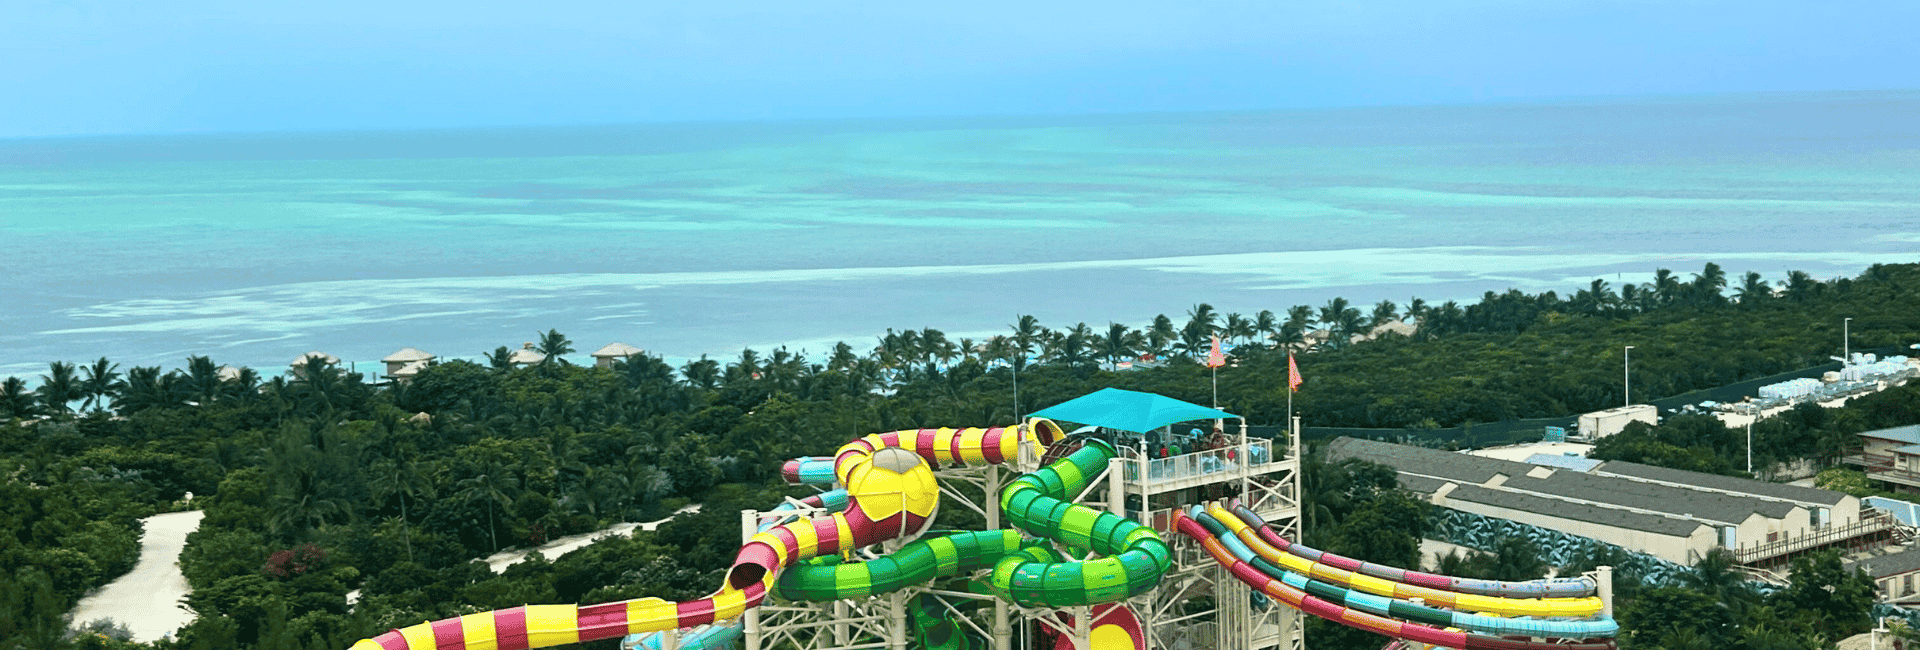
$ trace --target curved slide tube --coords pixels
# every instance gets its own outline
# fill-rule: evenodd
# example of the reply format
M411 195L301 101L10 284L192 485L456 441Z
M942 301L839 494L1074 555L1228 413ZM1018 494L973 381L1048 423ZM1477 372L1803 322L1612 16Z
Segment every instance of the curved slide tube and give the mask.
M1586 617L1596 615L1604 606L1599 598L1508 598L1456 593L1440 589L1400 583L1354 572L1343 568L1281 551L1270 539L1285 540L1264 527L1259 534L1237 516L1216 505L1211 505L1203 511L1213 519L1229 527L1238 541L1259 552L1264 561L1311 578L1347 587L1378 596L1408 600L1417 598L1428 604L1453 609L1513 616L1558 617ZM1332 556L1350 562L1354 560Z
M1261 542L1251 535L1246 524L1213 505L1211 514L1194 507L1188 514L1222 542L1240 561L1250 564L1270 578L1277 578L1288 585L1332 602L1375 614L1443 627L1455 627L1485 634L1574 639L1580 639L1615 636L1618 625L1610 619L1565 621L1530 618L1505 618L1438 609L1418 603L1372 595L1313 579L1281 568L1264 558L1277 554L1276 548L1255 549Z
M676 647L680 650L718 650L739 648L744 635L744 629L738 622L730 623L719 623L699 628L679 637ZM783 502L771 510L769 514L797 510L800 506L825 509L831 512L844 512L848 502L848 492L844 489L837 489L805 498L798 507L792 502ZM621 647L636 650L661 650L665 645L665 631L628 635L622 640ZM797 516L769 520L759 525L758 532L765 532L775 527L797 521Z
M1174 525L1182 533L1198 541L1213 558L1244 583L1299 610L1330 621L1396 638L1444 647L1468 650L1609 650L1615 647L1611 642L1562 644L1519 641L1446 630L1422 624L1396 620L1342 606L1265 575L1252 565L1236 557L1222 540L1185 512L1179 512Z
M985 639L956 624L940 599L932 594L921 594L908 608L914 629L915 638L923 650L983 650L988 645Z
M783 524L758 533L740 549L722 587L706 599L680 603L648 598L593 605L532 605L430 622L395 630L354 644L353 650L521 650L706 625L737 617L763 600L783 568L819 555L851 553L854 549L919 531L929 523L940 496L929 465L999 463L1017 456L1021 443L1044 446L1062 435L1058 426L1046 419L1010 428L902 431L870 435L844 445L834 457L835 475L851 494L846 512ZM919 459L902 459L905 454L888 453L888 448L905 450Z
M1036 607L1072 606L1115 602L1152 590L1171 565L1171 551L1154 530L1131 520L1071 502L1116 454L1108 443L1090 439L1081 449L1035 472L1018 477L1001 492L1001 510L1014 525L1035 535L1104 556L1093 560L1056 562L1016 554L998 562L989 583L997 595L1023 606Z
M1266 522L1250 510L1236 502L1231 509L1232 514L1242 520L1269 544L1285 552L1325 565L1395 582L1455 592L1500 597L1541 598L1564 598L1593 596L1598 587L1590 578L1554 579L1520 582L1508 582L1444 576L1365 562L1321 551L1287 540L1268 528Z

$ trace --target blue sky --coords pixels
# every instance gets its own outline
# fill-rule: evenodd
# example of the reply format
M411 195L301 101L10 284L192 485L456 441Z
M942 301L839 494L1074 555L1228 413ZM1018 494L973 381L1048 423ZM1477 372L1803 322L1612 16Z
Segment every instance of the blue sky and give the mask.
M1655 94L1920 88L1920 49L1913 45L1920 4L1909 0L1706 1L1400 0L1325 2L1215 0L902 2L898 0L719 1L339 2L12 0L0 36L0 137L122 133L398 128L933 115L1058 114L1480 102Z

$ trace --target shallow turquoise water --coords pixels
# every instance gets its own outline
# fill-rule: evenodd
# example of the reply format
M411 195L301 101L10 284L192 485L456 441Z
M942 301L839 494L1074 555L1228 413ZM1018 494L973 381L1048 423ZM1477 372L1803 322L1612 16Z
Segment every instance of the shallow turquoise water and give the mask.
M843 338L865 348L886 328L937 327L956 337L998 334L1019 314L1034 313L1047 325L1144 321L1206 301L1227 312L1250 313L1344 296L1354 301L1471 298L1488 289L1570 290L1594 277L1642 282L1661 266L1686 274L1710 261L1777 280L1790 268L1825 276L1856 273L1871 263L1920 261L1919 93L1884 93L1644 100L1517 106L1383 108L1215 114L553 128L434 132L205 135L0 141L0 374L39 374L47 361L109 357L124 364L179 366L190 353L274 373L311 348L366 362L408 345L446 356L473 356L556 327L585 352L617 339L677 358L786 344L816 352Z

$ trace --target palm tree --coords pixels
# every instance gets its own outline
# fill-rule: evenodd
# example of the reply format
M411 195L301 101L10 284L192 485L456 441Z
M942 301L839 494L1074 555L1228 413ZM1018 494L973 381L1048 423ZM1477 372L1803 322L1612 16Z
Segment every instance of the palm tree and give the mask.
M111 363L107 358L102 357L90 365L82 368L85 376L82 382L83 399L82 408L89 411L102 409L108 398L121 389L120 373L116 371L118 364Z
M512 368L512 364L511 358L513 350L506 346L501 346L486 355L486 359L491 368L498 371L504 371Z
M348 377L358 377L341 372L324 358L316 355L303 358L294 368L294 375L300 379L288 385L298 409L306 413L325 414L332 413L347 390Z
M1254 322L1236 313L1231 313L1227 316L1224 331L1225 338L1231 341L1252 338L1257 332L1254 326Z
M27 389L24 381L16 377L8 376L0 385L0 414L4 414L7 418L16 420L30 417L36 414L37 401L31 391Z
M1410 299L1405 312L1407 317L1418 322L1423 321L1429 311L1429 307L1424 299L1416 297Z
M926 356L930 356L945 366L958 356L958 348L939 330L931 328L923 328L920 335L920 345Z
M1351 307L1349 302L1343 297L1335 297L1319 310L1319 321L1328 328L1329 342L1336 347L1344 347L1351 336L1357 333L1365 327L1364 319L1357 308Z
M709 359L704 353L698 360L691 360L682 366L680 373L689 385L704 389L712 389L718 386L721 374L719 365L717 361Z
M858 360L858 356L854 353L852 346L843 341L837 342L827 364L827 369L845 372Z
M383 504L387 498L398 497L400 502L403 533L409 561L413 559L411 548L411 535L408 531L409 521L409 499L424 495L431 496L432 485L419 470L417 464L412 462L396 462L391 459L381 458L370 467L372 475L368 483L368 487L376 501Z
M1780 283L1786 298L1795 302L1801 302L1814 296L1818 291L1820 284L1804 271L1795 270L1789 272L1785 280Z
M1260 310L1254 320L1254 328L1261 338L1270 345L1273 338L1279 333L1280 322L1272 310Z
M1313 308L1307 305L1297 305L1288 309L1286 319L1283 325L1283 337L1292 339L1296 342L1303 341L1305 333L1311 330L1316 321Z
M57 419L71 413L70 403L84 396L83 383L76 372L76 366L69 362L56 362L51 362L49 374L41 376L42 383L37 392L43 409Z
M1013 344L1008 337L1001 335L996 335L988 338L982 346L980 357L983 361L1010 360L1013 354Z
M1662 268L1656 270L1654 281L1652 282L1654 299L1658 306L1664 307L1673 304L1679 296L1681 288L1680 283L1670 270Z
M141 367L136 366L127 371L125 381L121 382L119 391L114 398L115 411L124 416L150 409L177 406L181 400L177 373L162 374L159 366Z
M1376 326L1398 320L1399 316L1398 311L1398 307L1392 300L1383 300L1374 306L1371 313L1370 322Z
M1773 297L1772 289L1758 272L1748 271L1742 278L1742 284L1736 291L1736 297L1740 305L1744 307L1753 307Z
M1602 313L1611 310L1617 303L1617 299L1607 282L1602 279L1596 278L1591 283L1588 291L1591 295L1594 313Z
M758 379L762 373L762 369L758 353L750 348L744 348L739 359L726 368L724 381L730 383L740 381L747 381Z
M1173 343L1179 339L1179 331L1173 324L1170 318L1163 314L1156 316L1147 330L1146 334L1149 351L1158 356L1165 355Z
M1013 331L1012 341L1015 354L1013 365L1016 372L1025 367L1027 359L1031 357L1035 345L1039 342L1044 330L1034 316L1028 315L1018 315L1016 324L1012 325Z
M1175 344L1175 351L1182 356L1192 359L1198 359L1203 358L1210 352L1212 335L1208 328L1199 321L1195 320L1190 322L1181 330L1179 342Z
M1137 354L1144 337L1140 332L1123 324L1110 322L1108 332L1103 336L1097 337L1096 344L1099 353L1107 359L1109 363L1117 368L1120 359L1131 358Z
M550 329L547 333L539 335L539 342L536 348L544 357L541 362L544 366L557 360L563 363L569 363L562 359L561 355L572 353L576 351L572 346L572 342L555 329Z
M1625 283L1620 287L1618 303L1622 310L1630 312L1642 310L1644 295L1640 285L1633 283Z
M517 486L517 479L506 475L500 467L496 465L488 468L487 472L460 481L456 484L460 489L455 498L465 504L481 503L487 514L491 551L499 550L494 521L494 505L498 505L503 513L512 506L513 501L507 492Z
M207 356L194 355L187 358L186 385L191 399L196 403L204 406L217 400L224 392L217 365Z
M244 402L250 401L258 395L262 384L261 376L253 368L242 366L231 379L226 380L228 394L238 397Z
M1713 305L1725 304L1726 299L1722 292L1727 285L1727 281L1725 273L1717 263L1707 262L1701 273L1695 274L1694 279L1689 288L1698 304Z
M1209 337L1219 333L1216 323L1218 316L1215 310L1209 303L1198 303L1189 310L1189 324L1198 324L1204 328L1205 332Z
M1093 347L1094 332L1083 321L1068 329L1065 334L1060 336L1057 342L1053 347L1051 356L1070 368L1078 367L1088 360L1088 353Z

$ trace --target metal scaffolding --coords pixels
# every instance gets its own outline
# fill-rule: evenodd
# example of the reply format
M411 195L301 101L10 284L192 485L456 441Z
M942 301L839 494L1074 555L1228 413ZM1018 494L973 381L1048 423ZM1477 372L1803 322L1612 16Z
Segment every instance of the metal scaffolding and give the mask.
M1235 496L1289 538L1300 539L1300 449L1296 434L1283 449L1273 441L1248 439L1244 422L1228 447L1161 459L1123 452L1075 501L1153 526L1173 551L1174 564L1156 589L1126 602L1142 624L1147 650L1199 650L1217 648L1302 650L1301 613L1260 595L1215 563L1196 543L1172 530L1173 510L1206 501L1198 495ZM819 603L769 602L744 614L746 650L761 650L789 644L801 650L905 649L911 642L907 606L924 593L939 596L955 624L990 641L994 650L1030 650L1035 626L1044 626L1071 640L1077 650L1091 650L1091 607L1025 608L990 595L918 585L884 596ZM1020 445L1020 456L1004 466L938 468L934 473L943 496L942 508L960 507L981 514L988 529L1005 528L997 496L1011 479L1041 466L1030 445ZM778 517L820 515L824 510L804 508L776 513L742 511L743 540L750 538L765 521ZM954 605L969 600L982 602L971 614ZM879 551L892 552L900 542L885 544ZM1128 507L1131 497L1138 497L1137 507Z

